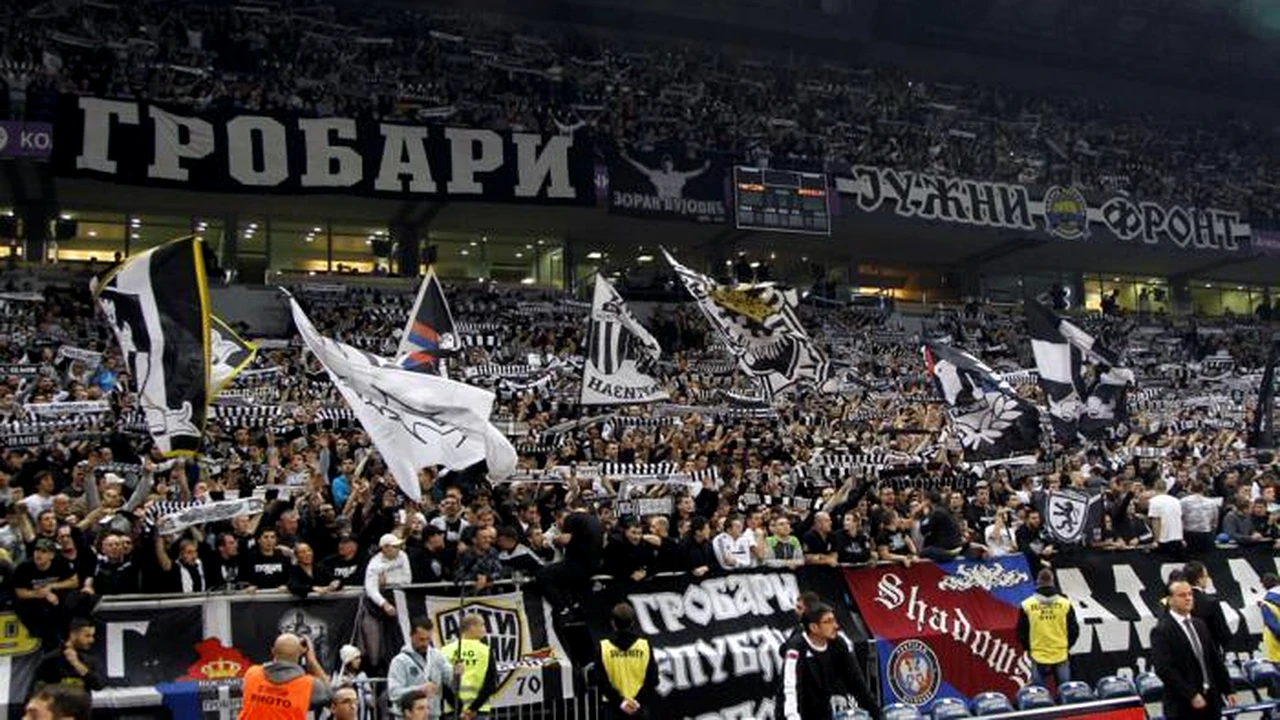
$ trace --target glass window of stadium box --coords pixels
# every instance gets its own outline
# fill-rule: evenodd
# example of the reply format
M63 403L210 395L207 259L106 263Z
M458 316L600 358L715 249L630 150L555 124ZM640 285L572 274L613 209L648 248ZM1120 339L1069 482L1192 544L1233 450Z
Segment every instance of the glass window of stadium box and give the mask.
M865 263L858 265L856 274L849 280L851 294L855 296L871 296L886 297L901 302L927 303L959 300L960 284L949 278L947 274L934 271L923 271Z
M259 284L265 281L271 251L269 221L264 218L239 218L237 222L237 238L236 262L239 281L249 284Z
M1089 310L1102 310L1102 297L1114 294L1119 308L1126 312L1151 313L1167 313L1170 307L1171 295L1167 280L1160 278L1132 276L1087 274L1084 276L1085 308Z
M273 218L268 225L270 237L270 266L273 272L310 272L323 273L328 271L328 257L329 223L322 221L313 221L309 222L277 219Z
M561 287L563 283L563 246L557 241L546 238L531 238L442 231L432 231L426 241L427 248L434 247L437 274L450 281L489 281L507 285L523 284L544 287Z
M1190 287L1193 307L1196 314L1209 315L1218 315L1231 314L1239 316L1251 315L1256 311L1259 305L1266 301L1266 288L1213 281L1195 281Z
M192 231L198 240L202 241L213 254L219 268L225 266L225 259L223 255L226 230L224 221L220 218L204 217L193 217L192 222Z
M62 262L87 262L94 258L101 266L112 263L117 252L125 256L128 219L124 213L81 212L70 210L61 214L57 220L64 224L65 232L75 231L73 236L56 240L57 261ZM60 229L55 225L53 237L58 238Z
M10 235L17 236L17 231L15 214L12 208L4 207L0 207L0 216L4 221L4 227L8 228L12 226L13 230L7 230L0 234L0 258L8 257L12 254L21 256L21 249L19 241Z
M334 223L331 228L332 236L332 266L328 271L340 274L372 274L378 265L386 266L390 248L389 231L385 228L377 227L373 224L354 225ZM382 251L383 259L379 259L375 251ZM313 224L312 229L321 225ZM316 243L321 242L317 236Z
M126 247L128 256L136 255L175 239L193 234L193 225L191 216L176 216L141 214L131 214L127 220L128 230Z

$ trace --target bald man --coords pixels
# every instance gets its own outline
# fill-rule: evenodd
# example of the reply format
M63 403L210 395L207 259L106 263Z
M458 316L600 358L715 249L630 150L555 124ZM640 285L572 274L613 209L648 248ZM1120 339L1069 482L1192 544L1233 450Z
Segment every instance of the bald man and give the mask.
M315 656L314 650L305 639L286 632L278 637L273 646L273 660L263 665L253 665L243 678L243 705L238 720L305 720L310 709L320 710L330 703L331 696L326 677Z

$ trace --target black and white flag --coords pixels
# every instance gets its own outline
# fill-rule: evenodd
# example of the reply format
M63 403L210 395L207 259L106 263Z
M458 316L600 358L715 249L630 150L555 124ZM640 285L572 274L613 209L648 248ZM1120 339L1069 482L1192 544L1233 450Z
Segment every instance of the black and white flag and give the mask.
M794 289L784 289L768 283L730 287L720 285L710 278L680 264L664 249L664 255L697 303L704 316L735 358L739 367L770 397L795 384L808 381L821 386L830 378L830 364L825 354L810 337L797 316L798 297Z
M96 301L113 330L138 389L138 400L153 440L166 455L193 455L199 449L210 397L209 305L201 242L191 237L167 243L130 258L94 289Z
M967 459L980 460L1008 457L1036 450L1040 442L1039 410L1028 401L1020 397L1009 383L999 378L992 369L970 354L939 343L927 343L923 348L927 370L940 394L948 405L948 414Z
M1095 438L1104 435L1108 430L1125 426L1128 422L1128 408L1127 397L1129 388L1135 385L1136 379L1132 370L1120 367L1099 367L1099 375L1086 400L1084 413L1080 419L1080 433L1086 437Z
M415 502L421 498L418 474L422 468L438 465L461 471L485 460L491 478L503 478L514 472L517 457L514 447L489 420L495 396L492 392L437 376L408 370L391 361L320 335L295 300L291 300L292 317L307 348L317 357L385 461L402 491Z
M257 353L257 347L243 339L223 321L215 316L210 316L210 395L216 395L229 385L240 372L251 363Z
M580 405L612 405L653 402L668 399L669 395L650 374L662 351L656 340L635 318L613 286L602 276L597 274L588 336L588 350L583 372Z
M1273 338L1271 349L1259 386L1257 403L1250 433L1250 446L1257 448L1271 448L1275 446L1274 425L1274 409L1276 394L1275 390L1277 365L1280 360L1280 342Z
M1045 525L1055 544L1068 545L1081 545L1091 541L1096 530L1102 527L1102 504L1100 495L1091 495L1084 491L1068 488L1059 490L1049 490L1045 495L1044 517Z
M1125 394L1135 378L1132 372L1120 366L1119 356L1082 329L1036 301L1029 299L1025 304L1025 311L1040 384L1047 398L1055 436L1071 444L1082 431L1094 437L1125 421ZM1099 377L1093 388L1087 387L1083 374L1085 361L1094 365Z

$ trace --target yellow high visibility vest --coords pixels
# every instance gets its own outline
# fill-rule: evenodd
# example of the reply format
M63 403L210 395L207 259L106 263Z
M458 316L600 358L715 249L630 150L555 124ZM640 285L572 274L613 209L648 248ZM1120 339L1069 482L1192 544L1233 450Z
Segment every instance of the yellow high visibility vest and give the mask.
M1044 665L1051 665L1065 662L1068 657L1069 648L1067 626L1067 616L1072 607L1070 601L1063 596L1055 596L1046 603L1041 597L1033 596L1023 601L1022 608L1029 618L1030 632L1030 646L1028 650L1034 662Z
M623 650L609 640L602 640L600 644L602 663L607 677L611 685L624 699L635 700L644 683L651 653L649 642L642 638L636 640L628 649Z
M450 665L462 662L463 669L457 694L464 708L469 706L478 695L487 673L490 661L490 648L483 641L471 639L459 639L447 644L440 650ZM492 710L487 700L485 705L477 710L488 713Z

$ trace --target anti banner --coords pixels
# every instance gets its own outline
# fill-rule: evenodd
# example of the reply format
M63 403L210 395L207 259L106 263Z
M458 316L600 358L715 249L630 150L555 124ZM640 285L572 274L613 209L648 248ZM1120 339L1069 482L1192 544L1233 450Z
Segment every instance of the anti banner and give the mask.
M55 171L61 175L89 177L119 183L216 192L296 194L337 193L407 199L466 200L564 205L594 205L593 148L572 136L496 132L491 130L396 124L363 119L222 111L196 112L181 107L83 96L64 96L60 102L53 158Z
M609 181L608 206L611 214L648 218L673 219L704 223L726 223L728 218L725 183L726 166L710 156L692 155L676 149L669 151L641 152L623 147L613 147L608 154Z
M402 634L408 638L411 617L423 613L432 620L436 632L432 643L439 648L457 639L463 616L474 614L480 616L485 622L485 638L496 666L498 687L490 703L495 708L536 705L554 700L572 697L572 664L553 627L549 607L536 595L516 592L478 597L462 598L429 594L425 589L396 590L396 607L409 609L399 615Z
M922 563L909 567L885 566L845 570L845 577L859 612L876 641L883 701L905 703L928 710L939 697L969 698L981 692L995 690L1012 697L1020 687L1030 682L1033 664L1015 637L1019 603L1035 591L1025 557L1018 556L985 562L958 561L944 564Z

